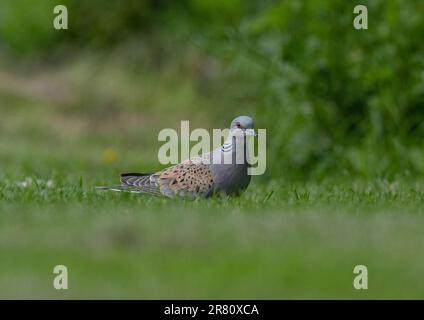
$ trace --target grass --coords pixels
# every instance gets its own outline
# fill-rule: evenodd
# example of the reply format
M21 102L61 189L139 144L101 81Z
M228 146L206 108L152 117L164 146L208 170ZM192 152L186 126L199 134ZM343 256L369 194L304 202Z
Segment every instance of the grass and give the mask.
M200 77L185 75L184 70L190 69L185 60L156 69L143 66L131 68L113 53L103 56L84 56L58 66L33 68L28 73L15 68L4 68L0 75L0 260L0 298L342 298L423 298L424 242L424 183L419 178L406 176L388 179L358 178L345 173L317 181L291 182L284 180L284 172L273 172L263 177L255 177L247 191L240 198L216 198L194 201L161 199L138 195L96 191L94 185L116 184L119 171L155 170L160 168L156 160L158 145L156 135L164 127L178 128L180 119L190 119L195 127L224 127L229 120L222 117L223 112L234 114L254 112L250 104L234 107L234 97L222 88L220 76L199 88ZM59 264L67 265L69 272L69 291L53 290L53 267ZM354 265L367 265L369 273L369 291L353 290Z
M3 257L0 263L1 298L423 298L424 290L420 283L424 262L424 255L421 249L424 242L422 204L424 184L392 184L385 182L288 186L271 183L267 186L254 184L242 197L233 199L217 198L195 201L180 201L152 198L136 195L93 191L91 186L61 182L49 187L43 182L24 187L8 181L0 183L0 244ZM64 263L69 269L69 290L65 292L53 290L53 266ZM369 291L355 291L352 286L354 265L365 264L369 271ZM268 200L263 198L272 191Z

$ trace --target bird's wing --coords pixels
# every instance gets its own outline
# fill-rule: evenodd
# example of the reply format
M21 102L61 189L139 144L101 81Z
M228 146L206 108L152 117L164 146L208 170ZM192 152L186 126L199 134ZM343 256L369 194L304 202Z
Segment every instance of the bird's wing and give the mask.
M140 192L156 195L164 195L170 197L184 197L191 198L207 196L213 191L214 183L212 171L208 165L202 163L194 162L188 160L153 174L125 174L121 175L121 181L122 185L131 187Z
M159 186L160 190L164 195L172 197L174 196L191 197L207 196L211 194L213 190L214 184L213 174L209 165L200 162L196 163L192 161L186 161L182 163L166 169L151 176L150 180L154 181Z

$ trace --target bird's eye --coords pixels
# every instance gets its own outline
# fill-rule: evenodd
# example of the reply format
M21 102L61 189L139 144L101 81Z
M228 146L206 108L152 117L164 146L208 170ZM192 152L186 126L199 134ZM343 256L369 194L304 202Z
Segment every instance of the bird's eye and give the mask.
M241 125L238 121L236 124L237 128L241 128Z

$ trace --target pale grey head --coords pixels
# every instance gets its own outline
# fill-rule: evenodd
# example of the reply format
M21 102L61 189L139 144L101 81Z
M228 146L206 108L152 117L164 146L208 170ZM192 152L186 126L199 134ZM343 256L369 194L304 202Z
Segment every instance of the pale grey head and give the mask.
M254 125L254 122L252 118L248 116L239 116L235 118L231 123L230 129L234 129L237 128L245 130L248 129L253 129Z

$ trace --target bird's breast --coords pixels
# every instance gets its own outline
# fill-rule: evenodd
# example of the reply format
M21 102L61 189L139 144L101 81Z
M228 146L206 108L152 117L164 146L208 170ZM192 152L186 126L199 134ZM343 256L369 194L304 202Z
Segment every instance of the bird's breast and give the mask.
M214 182L216 191L221 192L228 194L237 194L243 190L246 189L250 182L250 175L247 174L247 170L248 166L245 164L217 164L212 166L212 171L214 175Z

